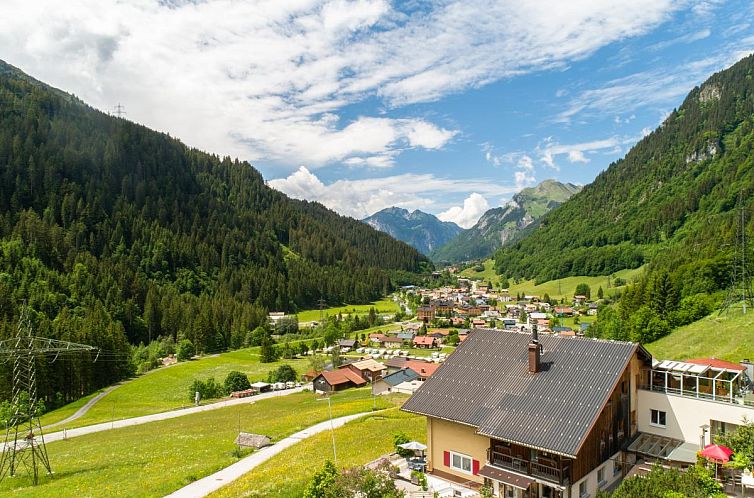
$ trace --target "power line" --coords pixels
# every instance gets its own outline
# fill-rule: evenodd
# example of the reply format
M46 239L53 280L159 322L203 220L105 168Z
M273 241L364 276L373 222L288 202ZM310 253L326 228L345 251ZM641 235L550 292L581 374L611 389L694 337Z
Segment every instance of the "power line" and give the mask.
M125 109L123 105L119 103L114 107L112 114L116 115L118 118L122 118L127 114L124 109Z
M748 251L746 228L746 213L744 201L743 189L739 194L738 202L740 211L737 217L737 226L735 240L734 258L731 270L731 286L722 307L722 311L727 311L732 307L736 306L741 302L743 314L747 313L747 307L754 307L754 296L752 293L752 276L749 268Z
M90 352L98 352L97 348L87 345L33 336L29 307L24 303L18 325L15 338L0 341L0 359L13 362L13 375L11 408L12 414L7 424L5 441L0 462L0 481L7 476L15 476L19 468L24 468L32 479L35 486L39 483L39 470L47 471L48 476L52 474L39 416L39 401L37 397L36 374L36 361L41 358L51 358L53 362L61 357L69 357L75 353Z

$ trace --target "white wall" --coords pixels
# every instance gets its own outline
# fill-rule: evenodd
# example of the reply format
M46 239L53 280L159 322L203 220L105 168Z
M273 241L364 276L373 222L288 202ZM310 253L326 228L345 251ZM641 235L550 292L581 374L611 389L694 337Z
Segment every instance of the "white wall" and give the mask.
M701 432L700 426L707 424L714 420L735 424L742 424L745 416L749 421L754 421L754 407L717 402L645 390L638 390L638 427L639 431L683 440L690 443L699 444ZM667 427L663 428L650 425L651 409L661 410L667 413ZM707 433L706 445L710 443Z
M622 478L621 472L615 473L615 461L620 459L620 451L608 460L571 486L571 492L570 496L573 498L579 498L579 492L580 484L585 481L587 482L587 496L594 498L600 489L605 489L611 486L616 481ZM604 469L604 482L599 484L597 477L600 469Z

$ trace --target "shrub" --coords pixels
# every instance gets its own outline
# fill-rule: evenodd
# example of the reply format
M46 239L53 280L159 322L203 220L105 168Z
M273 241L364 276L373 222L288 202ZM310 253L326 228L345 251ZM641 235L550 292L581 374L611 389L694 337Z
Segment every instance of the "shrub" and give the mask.
M184 339L179 342L177 353L177 357L179 361L183 361L190 360L194 354L195 350L193 343L189 339Z
M241 372L237 371L230 371L226 377L224 383L225 393L229 394L236 391L241 391L251 388L249 380L247 376Z
M189 398L192 402L195 398L195 393L199 391L201 399L211 399L224 396L224 390L222 386L216 382L214 378L211 377L204 381L195 379L189 388Z
M288 364L284 364L269 373L269 382L294 382L298 379L298 375L295 369Z

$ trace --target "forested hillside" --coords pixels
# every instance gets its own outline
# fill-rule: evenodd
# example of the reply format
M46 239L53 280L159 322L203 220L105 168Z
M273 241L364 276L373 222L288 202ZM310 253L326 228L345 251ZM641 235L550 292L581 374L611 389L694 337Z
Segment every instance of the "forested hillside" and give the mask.
M266 186L260 174L247 163L203 153L163 134L92 109L76 98L41 84L0 60L0 337L14 333L20 303L26 299L30 305L37 334L96 345L110 352L128 353L129 346L162 336L191 339L200 352L240 346L246 333L264 321L267 311L312 307L321 297L329 303L366 303L391 290L391 274L414 272L430 263L411 247L350 218L341 217L318 204L292 200ZM123 361L51 366L41 377L47 398L57 391L69 398L122 377L131 367L124 356Z
M524 189L514 195L506 205L487 210L473 227L460 233L444 245L433 251L430 256L434 261L455 262L486 258L503 246L521 235L521 231L546 213L560 205L580 190L580 186L548 179L533 187Z
M742 211L747 222L743 228L751 239L754 234L754 56L749 56L728 69L714 75L699 87L691 91L679 109L673 111L658 129L643 139L621 160L613 164L581 192L533 225L528 236L495 254L497 271L508 277L533 277L540 281L572 275L608 275L618 270L648 263L645 276L627 289L617 304L600 311L597 323L590 331L603 337L651 342L668 333L671 329L698 319L713 310L731 282L732 264Z
M572 275L604 275L621 269L638 267L646 261L675 270L685 263L707 268L726 263L734 240L737 199L742 192L751 229L754 183L754 56L749 56L730 68L714 75L700 87L691 91L680 108L672 112L658 129L643 139L622 159L613 164L579 193L532 225L527 237L495 254L498 272L509 277L534 277L541 281Z

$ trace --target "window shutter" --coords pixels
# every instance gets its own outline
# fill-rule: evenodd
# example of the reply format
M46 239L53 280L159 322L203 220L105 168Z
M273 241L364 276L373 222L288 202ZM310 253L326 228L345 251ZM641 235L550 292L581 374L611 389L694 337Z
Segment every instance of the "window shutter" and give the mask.
M446 467L450 467L450 452L448 451L444 451L443 454L443 460L444 464Z
M474 459L472 461L472 474L474 475L478 475L480 467L480 463L478 460Z

